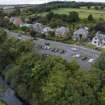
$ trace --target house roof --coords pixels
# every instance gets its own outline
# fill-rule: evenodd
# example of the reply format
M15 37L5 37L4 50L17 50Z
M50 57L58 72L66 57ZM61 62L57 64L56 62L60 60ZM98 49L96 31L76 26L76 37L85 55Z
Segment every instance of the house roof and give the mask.
M11 17L10 20L10 22L14 23L15 25L19 25L23 24L23 22L21 18L19 17Z
M105 40L105 34L103 34L99 32L97 32L95 37L98 38L99 41L101 41Z
M80 28L73 33L79 35L77 34L81 35L80 34L84 35L88 34L88 33L87 29L82 27L83 28Z
M23 23L25 24L21 24L20 27L28 27L28 28L32 27L32 24L31 24Z
M32 25L33 29L38 32L42 32L42 31L44 27L44 25L40 23L35 23L33 24Z
M44 32L54 31L55 30L50 27L44 27L43 29L43 33Z
M64 34L65 33L69 33L69 28L65 27L61 26L63 27L60 27L56 29L56 33Z

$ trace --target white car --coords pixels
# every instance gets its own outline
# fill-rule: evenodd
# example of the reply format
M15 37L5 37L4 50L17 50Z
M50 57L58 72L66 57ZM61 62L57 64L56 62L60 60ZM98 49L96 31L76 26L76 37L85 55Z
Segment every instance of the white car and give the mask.
M78 58L80 57L80 54L77 54L75 55L72 56Z
M76 51L77 51L77 48L73 47L75 48L71 48L71 50Z
M80 54L76 54L75 57L79 58L80 56Z
M91 63L95 60L93 59L89 59L88 62Z

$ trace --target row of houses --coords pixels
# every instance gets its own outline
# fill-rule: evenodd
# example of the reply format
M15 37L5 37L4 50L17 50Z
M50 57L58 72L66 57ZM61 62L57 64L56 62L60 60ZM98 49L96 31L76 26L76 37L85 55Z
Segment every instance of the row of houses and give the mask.
M39 33L46 34L44 35L49 35L50 32L51 34L51 32L55 34L55 36L60 37L66 38L70 36L71 32L70 32L69 28L63 26L59 27L58 27L55 29L52 28L48 26L46 26L40 23L36 23L30 24L25 23L20 19L22 18L16 17L11 17L10 20L10 22L14 23L16 26L24 27L33 28L33 30ZM73 36L72 35L73 40L77 40L86 39L90 36L89 35L88 27L80 27L80 28L74 31ZM100 33L102 32L97 32L95 36L95 38L94 36L91 42L91 43L97 47L105 48L105 34Z

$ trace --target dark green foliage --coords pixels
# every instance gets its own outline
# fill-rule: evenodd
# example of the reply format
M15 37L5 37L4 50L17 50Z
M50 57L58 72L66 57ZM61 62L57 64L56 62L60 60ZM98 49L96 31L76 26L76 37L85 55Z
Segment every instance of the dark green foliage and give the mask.
M69 22L79 22L80 18L79 19L79 14L77 12L73 11L74 12L70 12L69 17Z
M97 60L95 66L101 70L105 71L105 52L103 52Z
M89 20L87 21L94 21L94 18L92 14L90 14L87 19Z

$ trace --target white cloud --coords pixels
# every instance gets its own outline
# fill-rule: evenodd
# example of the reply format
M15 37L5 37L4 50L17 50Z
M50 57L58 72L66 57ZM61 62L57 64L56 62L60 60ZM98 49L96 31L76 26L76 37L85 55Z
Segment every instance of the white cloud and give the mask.
M0 0L0 4L38 4L52 1L61 1L59 0ZM105 0L74 0L77 1L90 1L93 2L91 1L100 2L105 2ZM66 1L74 1L72 0L63 0Z
M38 4L47 2L51 1L55 1L53 0L0 0L0 4Z

